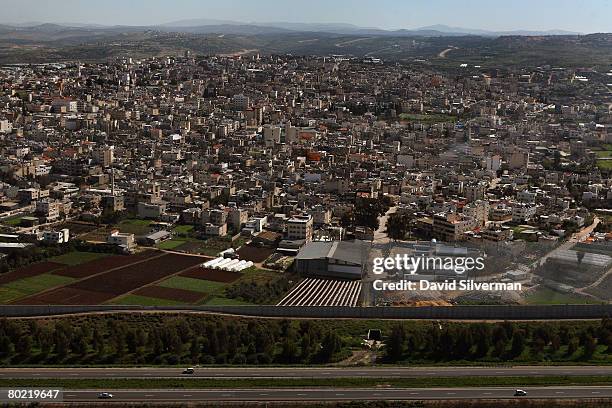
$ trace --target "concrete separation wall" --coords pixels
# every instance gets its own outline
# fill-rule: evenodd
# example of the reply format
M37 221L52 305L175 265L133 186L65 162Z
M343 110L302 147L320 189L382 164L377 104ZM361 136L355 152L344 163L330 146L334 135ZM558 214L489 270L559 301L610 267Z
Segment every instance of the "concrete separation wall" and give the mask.
M612 305L546 305L512 306L497 305L493 306L409 307L357 307L315 306L311 307L291 306L196 306L174 307L102 305L98 306L0 306L0 317L27 317L106 312L203 312L260 317L305 318L346 318L369 319L416 319L451 320L559 320L582 319L599 319L612 316Z

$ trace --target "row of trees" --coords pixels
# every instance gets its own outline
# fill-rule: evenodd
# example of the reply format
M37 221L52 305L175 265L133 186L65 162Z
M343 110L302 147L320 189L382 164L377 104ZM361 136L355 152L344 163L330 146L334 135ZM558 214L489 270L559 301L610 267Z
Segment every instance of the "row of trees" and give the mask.
M263 364L328 363L343 357L345 349L344 342L334 331L321 329L318 325L305 321L298 324L285 321L266 321L231 319L199 319L167 318L154 322L147 322L145 317L139 322L128 322L102 317L94 319L85 319L78 322L62 319L51 322L38 321L22 322L0 320L0 361L12 364L53 363L62 364L202 364Z
M506 361L520 359L533 361L571 359L589 360L593 358L599 346L604 346L602 352L612 354L612 320L605 319L599 326L592 326L578 329L566 324L553 325L549 324L518 325L508 322L491 325L483 323L464 325L450 325L434 324L425 330L410 328L401 323L394 325L386 342L386 359L391 362L414 360L441 361L460 360L474 361L481 360L499 360Z
M66 318L43 320L0 320L0 364L203 364L259 365L274 364L323 364L337 361L349 356L351 348L360 344L364 329L373 325L383 331L384 348L383 359L391 363L405 362L486 361L524 361L529 362L552 361L609 361L612 356L612 321L574 323L570 322L548 323L539 322L521 323L417 323L330 321L305 320L301 321L248 319L213 316L180 316L147 314Z

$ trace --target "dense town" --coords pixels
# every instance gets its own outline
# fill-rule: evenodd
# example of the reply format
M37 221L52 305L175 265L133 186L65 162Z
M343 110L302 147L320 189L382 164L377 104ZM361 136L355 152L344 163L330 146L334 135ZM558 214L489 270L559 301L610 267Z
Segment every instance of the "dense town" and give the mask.
M610 74L550 66L527 69L484 69L466 64L441 71L425 62L394 63L375 58L268 56L196 57L187 52L183 56L146 59L123 58L104 63L62 63L0 67L0 254L4 274L0 275L1 303L50 304L107 303L164 304L395 305L499 302L508 303L593 303L609 301L612 284L612 123ZM374 294L364 283L372 279L369 258L403 252L457 255L473 252L487 257L487 268L479 278L525 283L526 293L488 298L431 293L418 297ZM108 280L121 283L103 290Z

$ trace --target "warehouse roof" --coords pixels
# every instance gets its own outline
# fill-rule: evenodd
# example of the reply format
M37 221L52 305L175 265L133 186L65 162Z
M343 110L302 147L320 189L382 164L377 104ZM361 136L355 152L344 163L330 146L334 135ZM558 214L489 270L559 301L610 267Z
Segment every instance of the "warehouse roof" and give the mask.
M319 259L326 258L342 260L343 261L357 264L361 264L364 257L364 253L366 247L363 241L357 240L353 241L315 242L309 242L301 249L296 257L297 260Z

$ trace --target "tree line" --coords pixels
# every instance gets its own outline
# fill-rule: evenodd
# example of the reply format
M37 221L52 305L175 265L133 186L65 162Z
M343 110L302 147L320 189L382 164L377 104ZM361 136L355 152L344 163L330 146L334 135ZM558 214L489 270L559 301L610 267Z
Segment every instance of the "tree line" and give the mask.
M599 322L510 322L488 323L414 322L330 320L281 320L190 315L134 314L130 315L102 315L31 320L0 320L0 365L37 364L82 365L142 364L153 365L250 365L325 364L341 360L351 355L352 351L362 349L362 342L369 328L381 329L383 336L382 351L377 351L378 362L397 363L439 363L456 361L479 362L521 361L530 363L579 361L588 362L608 362L612 356L612 320L606 319Z
M406 326L402 323L394 324L386 341L385 352L385 359L390 362L411 361L455 361L459 360L474 361L511 361L516 360L535 361L592 360L597 352L608 355L612 354L612 320L606 318L598 325L578 328L568 324L519 324L508 322L493 324L479 323L459 325L449 325L441 323L434 323L424 330Z
M165 364L228 364L237 365L329 363L344 357L345 345L340 336L334 331L306 321L300 322L227 319L187 319L180 317L151 322L145 317L139 322L129 322L110 318L87 318L76 323L67 319L31 321L0 320L0 361L4 364Z

